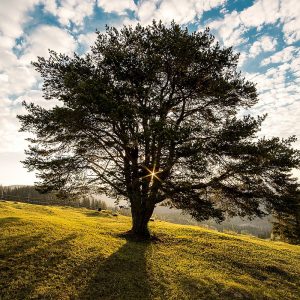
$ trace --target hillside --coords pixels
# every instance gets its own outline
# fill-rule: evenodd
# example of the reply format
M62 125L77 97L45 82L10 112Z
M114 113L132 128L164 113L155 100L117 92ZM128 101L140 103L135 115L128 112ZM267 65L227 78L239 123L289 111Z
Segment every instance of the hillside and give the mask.
M82 209L63 207L39 206L21 203L0 202L0 299L169 299L300 299L300 247L277 242L271 242L240 235L229 235L197 227L178 225L159 221L151 222L151 230L159 237L160 241L154 242L138 242L127 240L120 234L130 228L130 218Z

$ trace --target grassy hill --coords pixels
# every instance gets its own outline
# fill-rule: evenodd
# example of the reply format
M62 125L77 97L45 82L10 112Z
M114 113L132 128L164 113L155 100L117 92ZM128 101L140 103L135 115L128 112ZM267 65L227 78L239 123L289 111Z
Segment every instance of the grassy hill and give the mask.
M120 234L130 228L130 218L87 210L67 207L35 206L31 204L0 202L0 299L158 299L300 299L300 247L277 242L271 242L240 235L229 235L197 227L178 225L159 221L151 222L151 229L161 240L156 242L137 242L128 240Z

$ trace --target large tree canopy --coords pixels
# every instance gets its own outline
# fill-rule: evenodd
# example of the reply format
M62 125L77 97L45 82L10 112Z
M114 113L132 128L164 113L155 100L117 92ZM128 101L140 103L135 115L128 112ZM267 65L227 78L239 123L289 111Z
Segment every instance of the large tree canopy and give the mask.
M294 137L283 140L275 137L270 139L258 138L257 134L265 117L240 116L243 109L253 106L258 100L255 84L245 80L237 70L238 56L231 48L222 48L208 31L191 33L173 22L170 27L155 22L150 26L123 27L120 31L114 28L107 28L106 33L97 32L97 40L89 53L83 56L75 55L71 57L51 51L48 59L40 57L33 64L44 80L43 90L45 99L58 99L62 104L49 110L33 104L25 104L29 114L19 117L22 123L21 130L34 133L25 164L30 169L37 170L40 180L39 187L44 190L58 190L68 192L87 192L91 190L130 200L133 219L133 233L148 235L147 224L156 204L163 202L186 211L199 221L212 217L222 221L224 214L247 216L260 216L273 210L279 211L288 210L287 196L290 184L295 184L290 175L291 168L298 168L300 161L299 152L291 147Z

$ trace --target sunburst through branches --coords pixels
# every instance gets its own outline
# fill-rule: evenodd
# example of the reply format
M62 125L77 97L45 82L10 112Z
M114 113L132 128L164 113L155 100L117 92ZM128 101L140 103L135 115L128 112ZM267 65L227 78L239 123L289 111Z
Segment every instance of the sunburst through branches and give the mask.
M162 172L162 170L156 170L156 164L154 164L152 170L145 166L143 167L146 169L149 174L146 175L141 178L146 178L150 177L150 183L153 184L155 178L156 179L160 181L161 181L161 178L159 178L158 174Z

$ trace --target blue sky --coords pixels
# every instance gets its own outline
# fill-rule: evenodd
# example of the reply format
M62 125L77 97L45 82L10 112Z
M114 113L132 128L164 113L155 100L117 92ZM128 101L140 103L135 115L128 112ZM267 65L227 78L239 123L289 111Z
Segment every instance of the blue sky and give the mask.
M26 146L25 135L18 132L19 125L16 119L16 115L24 112L21 104L21 100L30 100L46 107L54 105L42 99L41 82L38 74L32 69L30 62L38 56L47 56L47 48L61 52L71 54L75 51L81 53L87 51L95 38L95 29L104 30L106 24L119 28L125 24L134 26L138 22L144 25L150 24L153 19L160 20L167 24L173 19L191 31L202 30L206 27L210 27L212 32L223 46L233 46L235 50L241 53L239 67L246 77L257 83L260 101L249 113L254 114L268 113L261 135L286 137L292 135L300 136L300 0L294 0L126 0L0 0L0 133L1 137L0 152L0 184L31 184L34 180L34 173L27 173L20 162L24 157L24 150ZM300 148L298 141L295 146Z

